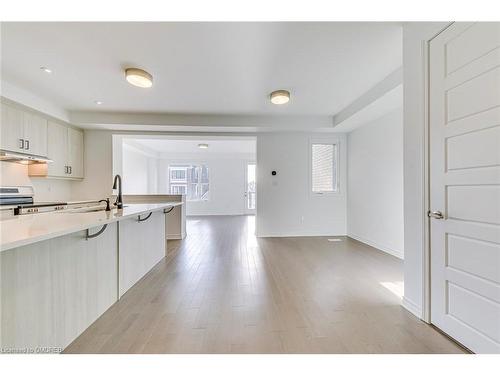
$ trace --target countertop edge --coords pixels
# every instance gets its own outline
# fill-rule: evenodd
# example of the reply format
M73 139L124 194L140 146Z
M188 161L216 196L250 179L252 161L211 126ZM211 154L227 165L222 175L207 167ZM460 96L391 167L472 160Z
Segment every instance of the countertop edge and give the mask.
M166 208L179 206L183 204L183 202L168 202L163 203L153 203L159 205L158 207L145 209L141 209L119 217L115 217L75 226L74 227L59 231L55 230L45 234L36 235L26 239L11 242L4 244L5 243L0 244L0 252L7 251L16 248L51 239L78 232L84 230L120 221L135 216L145 214L143 213L156 212ZM48 214L53 215L60 215L60 213L52 212L39 215L43 215ZM84 215L87 213L71 213L71 215Z

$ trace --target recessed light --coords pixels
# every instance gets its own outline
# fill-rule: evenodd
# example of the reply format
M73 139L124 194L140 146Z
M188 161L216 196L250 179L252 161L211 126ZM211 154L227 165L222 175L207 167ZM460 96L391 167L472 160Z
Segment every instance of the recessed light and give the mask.
M273 91L270 95L270 99L273 104L280 105L289 102L290 98L290 92L286 90L275 90L277 91Z
M51 74L52 72L52 70L50 68L42 66L42 67L39 68L46 73Z
M197 145L199 146L198 147L201 149L208 149L209 145L205 143L201 143Z
M131 84L138 87L144 88L148 88L152 86L153 82L153 78L151 74L141 69L135 68L129 68L125 70L126 80Z
M101 105L104 103L101 101L98 100L94 101L96 105Z

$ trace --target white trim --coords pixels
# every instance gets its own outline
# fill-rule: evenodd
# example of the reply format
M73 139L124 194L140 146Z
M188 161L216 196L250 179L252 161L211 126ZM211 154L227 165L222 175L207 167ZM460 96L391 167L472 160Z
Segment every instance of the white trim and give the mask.
M424 61L423 65L424 69L423 75L424 81L423 83L424 87L424 104L423 109L424 113L423 146L423 174L422 178L423 186L422 192L423 192L422 208L423 214L422 221L423 235L423 245L422 274L422 293L421 314L419 317L428 323L431 323L430 298L430 289L431 285L430 272L430 223L427 214L430 208L430 162L429 145L430 141L429 134L430 129L429 126L429 91L430 87L429 64L429 60L430 40L428 41L422 41L422 57Z
M380 244L357 235L350 233L347 234L348 237L368 245L376 249L384 252L401 259L404 259L404 253L402 250L396 249L383 245Z
M414 302L410 300L403 296L401 304L403 308L404 308L411 313L417 317L417 318L422 319L422 312L421 312L419 307Z
M295 232L291 233L287 233L281 232L283 233L256 233L256 237L261 238L287 237L320 237L341 236L346 236L346 234L344 233L322 233L324 232L317 233L309 232L299 233Z
M166 239L169 240L181 240L185 238L186 237L186 233L182 233L184 234L167 234Z
M428 40L422 41L422 57L424 61L423 65L424 69L423 76L424 80L423 84L424 104L423 109L424 113L423 146L423 174L422 178L423 186L423 205L422 209L423 213L423 221L422 225L423 231L423 248L422 271L422 310L419 317L427 323L431 324L431 275L430 270L431 266L430 261L431 254L430 241L430 221L426 213L430 210L430 139L430 113L429 109L430 91L430 59L429 61L430 42L444 31L450 27L455 22L451 22L445 27Z
M340 138L335 136L319 137L314 135L309 137L308 154L308 188L310 197L335 196L341 195L341 183L340 179L341 173L341 152L342 142ZM336 156L335 160L336 162L336 190L329 192L313 192L312 187L312 148L313 144L335 145Z

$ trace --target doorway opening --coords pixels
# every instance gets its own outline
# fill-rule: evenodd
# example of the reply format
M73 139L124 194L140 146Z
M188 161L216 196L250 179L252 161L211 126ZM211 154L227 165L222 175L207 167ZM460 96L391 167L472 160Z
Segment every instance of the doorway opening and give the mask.
M183 195L186 202L186 216L223 215L241 215L256 214L256 137L248 136L191 136L122 134L124 135L113 135L113 164L114 174L120 174L123 178L123 195Z

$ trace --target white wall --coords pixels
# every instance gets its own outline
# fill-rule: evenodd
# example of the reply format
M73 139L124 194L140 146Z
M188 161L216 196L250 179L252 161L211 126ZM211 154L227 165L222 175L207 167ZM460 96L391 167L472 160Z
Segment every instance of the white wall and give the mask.
M394 255L403 258L404 252L403 193L403 134L402 107L370 123L364 125L348 134L347 138L348 142L347 169L348 176L347 189L347 234L351 237Z
M257 236L303 236L326 235L346 235L346 137L342 134L337 135L316 133L271 133L273 134L259 134L257 144L257 209L256 230ZM340 139L339 158L339 175L340 190L338 194L326 194L322 196L310 194L310 169L309 150L311 137L327 139ZM273 170L278 171L276 176L270 175Z
M123 194L157 194L158 190L158 172L159 164L158 159L135 148L125 144L122 149L122 168Z
M425 149L425 128L426 124L425 99L426 59L425 52L427 42L449 24L444 22L414 22L405 24L403 28L403 49L404 121L404 225L405 229L404 238L405 247L404 282L404 293L403 306L419 317L423 317L424 279L424 259L426 248L424 232L427 219L426 214L427 204L424 194L426 168Z

